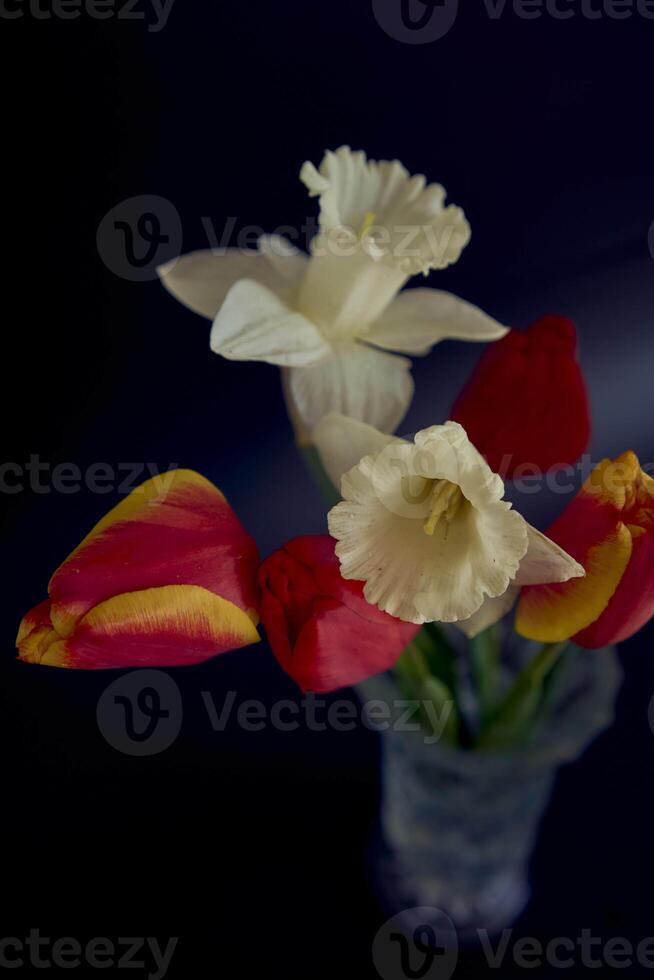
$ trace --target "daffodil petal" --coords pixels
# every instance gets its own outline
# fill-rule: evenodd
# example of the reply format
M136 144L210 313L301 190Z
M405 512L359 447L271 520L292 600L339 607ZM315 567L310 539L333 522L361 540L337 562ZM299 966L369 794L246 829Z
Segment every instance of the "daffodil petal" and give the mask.
M259 251L230 248L222 250L201 250L186 254L163 265L157 270L163 286L177 299L194 312L213 320L234 283L243 278L253 279L273 290L281 290L298 279L298 253L291 244L275 236L266 236L260 242Z
M397 296L386 310L372 325L366 336L367 341L385 349L416 355L426 355L435 344L444 339L458 339L468 341L486 342L501 339L509 330L472 304L449 293L429 288L406 289Z
M265 257L272 268L288 286L299 286L306 272L309 260L308 256L292 244L289 240L277 235L262 235L258 242L259 252ZM262 281L258 276L258 281Z
M493 598L487 597L477 612L467 620L462 621L456 624L470 639L500 620L509 612L517 600L521 586L557 582L563 582L585 575L584 568L554 542L530 525L526 524L528 539L528 551L522 559L515 579L503 595Z
M403 441L387 435L364 422L331 412L323 418L313 430L312 441L317 449L323 466L334 486L339 489L342 475L358 463L364 456L378 452L391 442Z
M546 583L565 582L573 578L583 577L585 573L583 566L573 558L562 548L531 525L527 524L528 538L528 551L522 560L514 584L521 586L536 585Z
M487 597L477 611L472 616L465 620L460 621L455 625L469 638L473 638L499 621L512 609L520 590L512 584L503 595L496 597Z
M230 360L261 361L286 367L302 367L318 362L330 354L331 347L313 323L287 305L283 299L265 286L253 280L242 279L231 288L214 322L211 333L211 350Z
M312 367L291 369L287 381L287 394L292 402L292 408L307 431L311 432L322 418L331 411L362 421L384 432L392 432L397 428L409 407L414 388L410 372L411 362L405 358L372 349L356 342L336 348L331 355Z

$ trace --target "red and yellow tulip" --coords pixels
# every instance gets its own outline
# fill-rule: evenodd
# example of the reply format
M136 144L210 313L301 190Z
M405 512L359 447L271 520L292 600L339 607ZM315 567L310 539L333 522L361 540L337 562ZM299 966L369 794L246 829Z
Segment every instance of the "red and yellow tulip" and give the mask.
M417 627L400 621L379 610L364 599L362 583L342 579L339 562L334 552L335 541L328 536L307 536L293 539L263 562L260 573L262 595L261 612L269 643L281 665L303 690L326 692L353 684L392 667L418 631Z
M595 468L576 497L546 533L586 568L586 577L559 584L534 586L523 589L517 610L516 629L524 636L544 642L556 642L570 638L581 647L598 648L627 639L640 629L654 614L654 480L643 471L635 454L630 450L613 461L606 459Z
M574 323L566 317L550 315L541 318L525 331L512 330L505 337L486 349L473 374L454 405L450 417L463 426L472 442L494 470L504 477L519 476L521 467L536 467L543 472L575 462L588 446L590 435L590 418L585 382L576 356L577 340Z
M220 491L202 476L190 470L178 470L156 477L137 488L100 521L58 569L49 583L49 598L23 617L17 639L20 660L60 667L91 669L151 665L171 666L189 664L256 642L259 600L257 582L259 562L257 548Z

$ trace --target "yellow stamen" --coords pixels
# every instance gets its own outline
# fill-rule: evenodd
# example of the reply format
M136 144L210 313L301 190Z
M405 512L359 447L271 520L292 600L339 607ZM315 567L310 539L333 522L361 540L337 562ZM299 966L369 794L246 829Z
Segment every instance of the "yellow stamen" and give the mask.
M363 239L375 222L376 216L375 212L367 211L364 217L363 222L361 228L359 232L359 238Z
M465 499L459 487L447 480L433 480L430 503L430 513L423 525L423 529L427 535L433 535L439 523L443 517L448 525L458 513Z

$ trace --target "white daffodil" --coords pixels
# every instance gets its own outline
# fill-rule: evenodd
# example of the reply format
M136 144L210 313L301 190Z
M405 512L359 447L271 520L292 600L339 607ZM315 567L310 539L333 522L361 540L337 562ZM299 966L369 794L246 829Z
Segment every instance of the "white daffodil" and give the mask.
M368 161L364 153L343 148L326 154L319 169L305 162L300 175L310 194L320 198L320 231L311 244L311 257L297 250L286 238L263 236L256 251L195 252L173 261L159 270L163 285L192 310L212 319L211 348L226 359L264 361L283 367L286 398L301 441L308 441L308 433L326 413L334 410L392 432L399 424L414 394L409 359L390 352L424 355L444 337L483 342L501 338L507 329L472 305L446 292L422 288L399 292L412 274L443 268L457 261L471 234L462 209L444 204L445 192L441 185L427 185L424 176L411 176L398 161Z
M314 430L314 441L328 474L345 498L328 513L329 533L337 540L336 551L344 578L364 581L365 599L387 613L416 624L432 621L455 622L471 637L491 625L508 611L522 585L565 581L585 574L581 565L533 527L503 499L504 483L488 466L458 423L449 422L420 431L412 442L388 436L356 420L333 414L326 416Z

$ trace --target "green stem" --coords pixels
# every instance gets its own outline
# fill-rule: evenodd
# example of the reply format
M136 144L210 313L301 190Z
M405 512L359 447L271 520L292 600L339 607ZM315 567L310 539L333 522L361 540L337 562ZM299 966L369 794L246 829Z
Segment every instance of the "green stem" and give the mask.
M500 668L500 647L499 634L497 626L492 626L470 640L469 648L471 656L473 676L478 698L479 718L480 728L485 726L492 714L498 700Z
M478 742L480 748L500 748L513 747L522 741L542 699L543 682L568 647L568 641L554 644L545 644L523 669L504 698L482 730Z
M394 667L404 694L407 698L418 702L418 716L423 727L434 740L441 738L450 744L457 744L459 735L459 715L454 692L443 680L432 673L426 649L425 640L420 632L404 651Z

